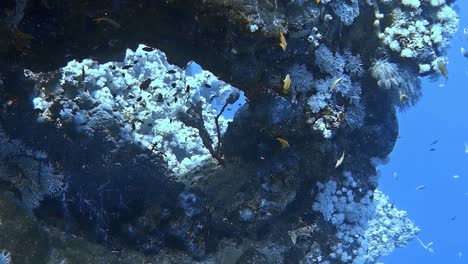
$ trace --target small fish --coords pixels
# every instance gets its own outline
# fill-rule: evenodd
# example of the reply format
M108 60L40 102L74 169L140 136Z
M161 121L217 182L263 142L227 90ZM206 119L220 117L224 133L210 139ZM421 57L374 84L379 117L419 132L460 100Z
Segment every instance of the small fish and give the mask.
M121 68L124 69L128 69L134 66L132 65L125 65Z
M125 73L121 72L123 73L121 73L122 77L125 77Z
M426 186L422 185L420 185L416 187L416 190L422 190L426 188Z
M188 84L186 87L185 93L189 93L190 91L190 87Z
M85 70L83 65L82 69L81 78L82 76L82 81L86 80L85 79Z
M218 95L213 95L209 100L210 104L217 96L218 98Z
M291 85L291 81L290 76L291 75L287 74L283 81L283 94L287 94L289 92Z
M452 176L454 179L459 179L460 177L460 175L456 174Z
M287 44L286 39L283 32L280 32L280 42L279 44L280 46L283 50L284 51L286 50Z
M148 88L151 82L151 79L149 78L145 80L140 84L140 89L145 90Z
M143 47L142 50L149 52L153 51L154 49L155 51L155 48L149 47L145 46L147 47Z
M344 160L345 156L345 152L344 150L340 158L336 161L335 168L337 168L341 165Z
M177 85L176 83L172 83L171 85L174 89Z
M120 28L122 26L114 20L110 18L106 17L101 17L93 19L94 22L99 23L105 22L111 25L116 28Z
M211 85L210 85L206 83L204 83L204 86L207 88L211 88Z
M461 50L461 54L466 58L468 58L468 50L464 50L466 49L462 47Z
M160 92L158 95L158 97L156 101L159 102L163 102L164 101L163 96Z
M322 3L321 2L321 0L316 0L316 4Z
M431 152L437 150L435 148L432 148L428 150L431 151Z
M176 73L176 71L172 69L171 69L167 71L167 73L172 74Z
M136 126L135 123L132 123L132 131L135 131L136 130Z
M339 83L340 82L343 80L343 77L340 77L336 79L331 83L329 90L330 93Z
M453 221L458 217L455 216L450 219L452 221Z
M184 71L194 63L194 61L192 60L188 62L184 68Z
M434 145L438 143L438 140L434 140L430 145Z
M288 141L282 138L278 137L275 139L281 144L282 148L288 148L290 146Z
M446 65L443 61L439 60L437 66L438 64L438 68L440 72L447 82L448 78L448 71Z
M113 70L117 69L116 68L116 66L112 64L113 65L109 65L109 68Z

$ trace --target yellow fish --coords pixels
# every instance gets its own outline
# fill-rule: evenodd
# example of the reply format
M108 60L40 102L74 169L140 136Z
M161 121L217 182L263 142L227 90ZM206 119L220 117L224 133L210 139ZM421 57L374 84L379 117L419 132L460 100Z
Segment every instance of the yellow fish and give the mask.
M283 81L283 93L286 94L289 92L291 85L291 81L290 76L288 73Z
M321 1L322 0L316 0L316 4L319 4Z
M344 160L345 155L345 151L344 150L340 158L336 161L335 168L339 167L342 163Z
M280 32L280 42L279 44L283 50L284 51L286 50L287 44L286 39L283 32Z
M280 137L276 138L276 139L282 146L282 148L288 148L289 146L289 145L288 141L282 138L278 138Z

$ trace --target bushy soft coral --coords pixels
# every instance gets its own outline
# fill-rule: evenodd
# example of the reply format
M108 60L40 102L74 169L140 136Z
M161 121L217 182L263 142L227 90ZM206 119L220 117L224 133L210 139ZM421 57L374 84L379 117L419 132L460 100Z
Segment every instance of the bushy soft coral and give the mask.
M294 64L290 71L290 77L292 81L291 88L293 95L298 93L302 93L310 91L313 87L314 79L313 74L309 71L307 70L306 66L302 64L303 65Z
M47 156L44 152L31 150L26 147L17 140L10 140L8 136L0 129L0 144L3 148L0 152L0 180L6 181L21 193L21 203L28 208L35 208L39 206L41 201L47 196L54 197L63 191L63 175L54 171L52 166L47 160Z
M379 59L374 61L370 69L372 77L376 79L378 86L384 89L388 89L393 95L398 105L403 109L415 104L416 104L422 95L421 86L420 81L415 74L406 69L400 69L396 63L392 63L385 59Z
M354 22L355 18L359 16L360 13L359 8L359 4L358 0L345 1L341 0L336 0L330 3L331 8L332 7L333 11L340 19L345 25L349 26Z
M319 182L317 185L319 192L313 205L313 210L321 213L325 221L331 224L336 230L336 241L331 247L332 253L328 256L328 260L338 260L342 263L349 263L358 264L373 263L381 256L387 255L397 247L402 247L415 238L419 230L408 218L406 212L396 209L389 201L388 197L378 190L362 193L360 188L361 184L356 181L350 172L343 172L344 181L337 181L331 180L324 184Z
M313 113L317 113L328 105L332 100L337 100L336 94L348 99L343 108L336 106L341 111L345 111L345 122L352 128L356 128L362 126L365 115L365 109L361 99L361 86L357 79L362 76L364 72L361 58L352 54L350 50L346 50L341 54L337 52L333 53L327 46L322 46L315 51L315 61L321 71L328 76L324 79L320 79L315 82L316 93L309 98L308 103L309 107ZM330 107L335 107L335 105L330 105Z
M337 243L331 247L333 253L330 254L330 259L337 259L344 263L360 263L367 250L367 246L366 242L362 237L366 229L368 221L373 218L375 211L375 205L372 201L372 192L368 192L362 193L358 187L358 182L355 180L350 172L346 172L342 175L346 178L341 184L331 180L324 184L320 183L317 184L319 192L316 201L313 205L313 210L322 213L324 219L336 228L336 233ZM351 246L355 244L359 245L356 249L351 251Z

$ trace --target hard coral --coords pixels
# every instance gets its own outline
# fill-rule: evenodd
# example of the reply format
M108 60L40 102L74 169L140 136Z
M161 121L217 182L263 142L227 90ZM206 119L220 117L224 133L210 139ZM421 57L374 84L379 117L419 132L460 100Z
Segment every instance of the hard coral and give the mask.
M110 62L102 64L86 59L81 62L71 61L62 70L61 84L49 93L57 95L54 100L45 94L41 94L34 99L35 109L43 111L38 120L47 121L45 117L50 111L52 106L59 108L60 119L82 133L91 136L100 131L106 131L120 142L133 142L153 151L161 151L166 156L169 168L179 175L188 171L213 157L203 143L204 138L200 138L198 129L183 123L178 117L180 113L185 113L193 104L202 103L202 115L200 119L213 143L217 143L215 118L235 88L219 80L215 76L192 63L185 69L169 64L164 52L140 45L136 51L128 50L123 62ZM220 115L219 122L220 132L224 134L228 119ZM62 96L62 91L72 94L77 93L76 97Z

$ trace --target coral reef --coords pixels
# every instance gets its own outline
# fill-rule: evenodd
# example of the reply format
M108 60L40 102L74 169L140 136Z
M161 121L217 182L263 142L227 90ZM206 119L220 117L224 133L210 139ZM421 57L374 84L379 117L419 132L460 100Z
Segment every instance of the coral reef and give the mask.
M0 4L4 19L0 20L0 219L0 260L26 263L111 263L372 263L414 238L420 230L379 191L375 160L385 159L394 147L398 134L396 111L413 106L423 94L419 77L447 75L446 49L458 25L458 17L451 5L453 0L392 0L260 1L256 0L134 1L10 1Z

